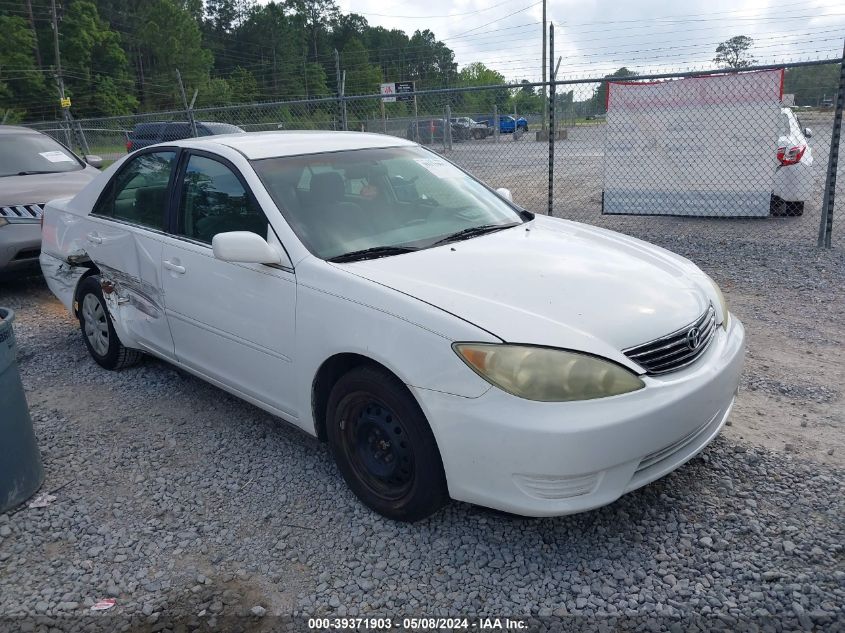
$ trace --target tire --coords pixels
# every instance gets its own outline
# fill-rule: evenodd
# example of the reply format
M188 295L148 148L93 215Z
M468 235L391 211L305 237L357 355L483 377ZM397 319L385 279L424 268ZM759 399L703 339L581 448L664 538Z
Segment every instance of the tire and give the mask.
M770 215L774 217L793 217L802 216L804 212L804 201L788 201L772 194L770 200Z
M352 370L340 378L330 393L326 417L328 442L335 461L349 487L364 504L381 515L397 521L413 522L429 516L446 504L449 498L441 458L432 432L419 406L402 382L381 368L362 366Z
M85 344L92 358L103 368L111 370L119 370L136 364L142 358L142 353L138 350L125 347L120 341L116 333L104 299L98 275L91 275L83 280L79 287L77 296L78 304L78 317Z
M804 211L804 201L785 201L785 215L791 217L803 216Z

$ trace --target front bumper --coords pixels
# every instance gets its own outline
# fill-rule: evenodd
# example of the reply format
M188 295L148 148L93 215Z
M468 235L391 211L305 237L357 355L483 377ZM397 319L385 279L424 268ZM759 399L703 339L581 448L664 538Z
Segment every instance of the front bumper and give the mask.
M721 326L707 351L692 365L680 371L658 377L644 377L646 388L626 395L590 401L567 403L546 403L523 400L493 387L480 397L472 399L416 388L412 388L430 423L440 449L451 498L528 516L554 516L580 512L609 504L623 494L664 476L696 455L719 433L731 410L740 377L744 355L744 329L740 321L732 316L727 333Z
M37 269L41 242L41 231L39 222L16 222L0 226L0 271L7 272L33 268Z

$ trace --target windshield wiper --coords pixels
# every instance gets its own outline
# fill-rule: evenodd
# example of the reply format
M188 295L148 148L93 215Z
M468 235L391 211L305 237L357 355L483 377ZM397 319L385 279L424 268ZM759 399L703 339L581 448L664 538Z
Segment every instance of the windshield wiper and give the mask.
M442 238L432 243L431 246L435 246L451 242L458 241L509 228L519 225L521 223L511 223L507 224L489 224L466 228Z
M6 174L6 176L17 176L34 175L43 174L62 173L62 172L50 170L51 171L45 170L30 170L28 171L21 171L14 174Z
M401 246L377 246L343 254L327 259L327 261L336 263L356 261L384 257L406 253L418 250L418 248Z

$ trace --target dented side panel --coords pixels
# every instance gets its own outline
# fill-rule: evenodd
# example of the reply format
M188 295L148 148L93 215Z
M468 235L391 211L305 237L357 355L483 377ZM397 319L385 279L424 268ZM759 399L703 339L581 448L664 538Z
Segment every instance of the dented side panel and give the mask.
M99 267L104 296L116 330L124 345L148 350L169 358L173 358L174 346L165 314L161 277L161 265L162 243L160 235L124 224L89 217L87 221L90 245L87 250L90 258Z

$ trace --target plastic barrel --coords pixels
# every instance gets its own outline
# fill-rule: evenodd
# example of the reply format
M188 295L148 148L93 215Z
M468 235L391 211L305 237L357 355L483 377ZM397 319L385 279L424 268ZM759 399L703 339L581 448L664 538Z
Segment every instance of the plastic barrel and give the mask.
M16 360L16 347L13 329L14 311L0 307L0 513L12 508L29 498L43 484L44 472Z

